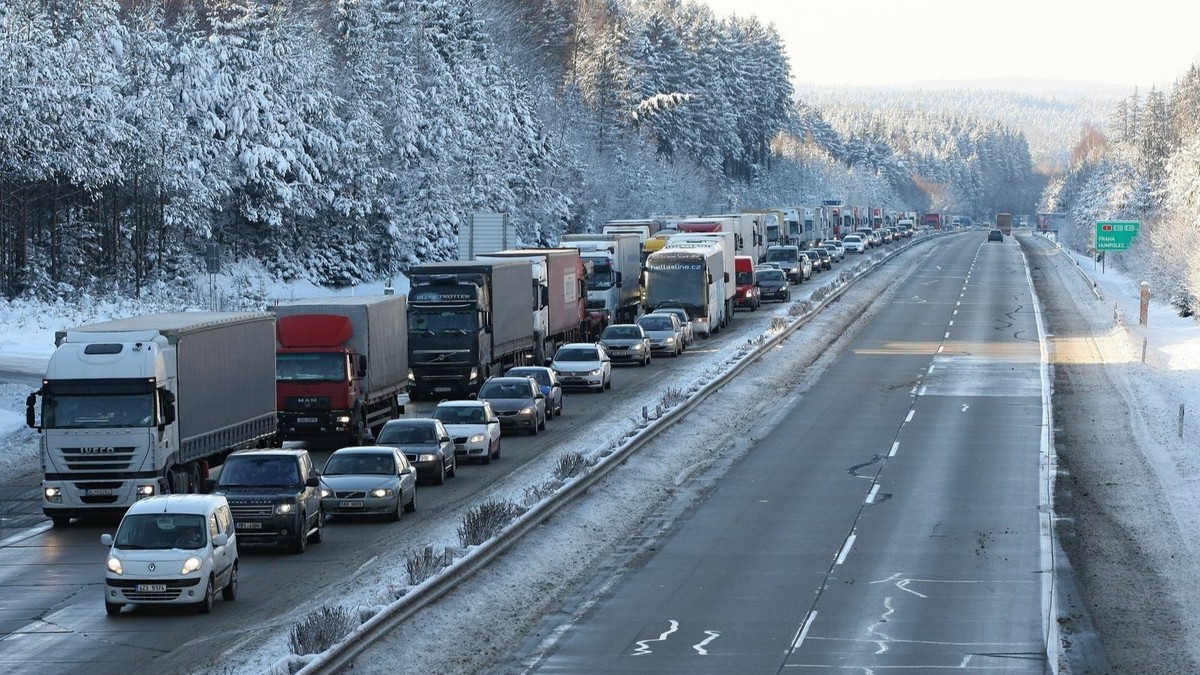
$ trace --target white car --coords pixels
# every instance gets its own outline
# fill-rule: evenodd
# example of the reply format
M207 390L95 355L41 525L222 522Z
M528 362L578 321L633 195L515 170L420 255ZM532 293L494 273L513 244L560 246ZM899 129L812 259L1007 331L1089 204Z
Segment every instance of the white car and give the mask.
M556 373L563 387L580 387L602 391L611 388L611 360L605 348L596 343L567 343L558 349L551 363L551 367Z
M436 419L440 420L453 439L456 456L465 459L477 459L486 465L493 459L499 459L501 452L501 436L500 421L488 401L470 400L459 400L455 401L443 401L437 405L432 415Z
M845 253L845 248L839 241L830 239L823 242L820 246L828 250L835 261L840 261L844 259Z
M847 252L851 252L864 253L867 247L867 244L860 235L854 234L848 234L842 239L842 243Z
M102 543L111 547L107 558L104 589L105 610L110 615L117 615L125 604L191 604L202 613L211 613L216 591L220 590L225 601L234 601L237 595L239 562L234 524L227 500L223 495L182 494L149 497L132 505L122 519L115 535L105 534L101 536Z

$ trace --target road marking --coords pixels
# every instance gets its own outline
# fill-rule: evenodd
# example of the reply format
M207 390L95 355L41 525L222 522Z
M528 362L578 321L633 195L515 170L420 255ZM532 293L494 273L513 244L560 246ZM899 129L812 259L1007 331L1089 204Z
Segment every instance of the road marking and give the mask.
M915 409L910 409L906 417L905 422L911 422L915 414Z
M926 386L922 386L919 391L917 395L921 396L925 395L926 390Z
M962 407L961 412L962 412L966 413L969 408L969 404L963 404Z
M942 345L938 347L937 353L942 353L944 349L944 345Z
M956 316L958 312L958 311L956 308L954 311L953 309L952 315Z
M955 321L951 320L948 325L951 326L953 326Z
M817 610L812 610L807 616L798 633L793 641L791 650L793 653L799 649L803 642L811 626L817 615Z
M897 454L899 446L899 441L894 441L889 452L888 456L891 457L895 456Z
M872 504L881 486L877 484L873 486L873 487L866 498L865 503L868 504Z
M856 538L856 534L851 534L845 541L836 561L835 565L840 565L844 563Z
M719 637L720 633L715 631L707 630L705 632L709 637L692 647L701 655L707 655L708 651L703 647Z
M633 656L653 653L647 644L651 642L665 641L667 637L678 630L679 623L675 620L669 620L670 628L666 631L660 634L658 638L637 641L638 649L633 652Z
M950 334L947 330L944 335L944 339L948 339L950 336Z

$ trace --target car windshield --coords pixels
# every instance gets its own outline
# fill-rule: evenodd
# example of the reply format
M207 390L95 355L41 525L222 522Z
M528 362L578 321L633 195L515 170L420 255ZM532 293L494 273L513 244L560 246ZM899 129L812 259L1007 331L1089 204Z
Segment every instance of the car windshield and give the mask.
M482 424L486 423L484 409L480 406L438 406L434 412L433 417L441 421L445 424Z
M645 330L660 331L666 331L673 330L673 325L670 319L663 317L644 317L638 322Z
M759 281L780 281L784 279L784 276L782 272L778 270L765 270L759 273Z
M861 242L861 238L856 235L849 235L844 238L843 243L857 243Z
M483 385L478 393L478 397L482 399L489 398L522 398L530 396L530 388L522 383L518 382L488 382Z
M426 423L424 424L385 424L378 436L376 443L382 445L394 444L403 445L435 443L435 429L432 424Z
M617 326L610 326L603 331L601 335L601 339L638 339L642 337L639 330L635 327Z
M511 369L508 374L514 376L518 376L533 377L539 384L548 386L551 384L550 375L546 370L540 369L519 369Z
M122 521L114 540L114 546L119 549L175 549L194 550L207 546L206 516L198 514L178 514L154 513L128 515Z
M293 486L299 483L299 475L295 458L288 456L252 457L230 457L223 466L220 475L219 485L223 487L264 486Z
M392 475L397 473L394 457L389 453L380 452L374 453L335 453L328 460L322 472L324 476L341 475Z
M596 348L562 348L556 353L554 359L556 361L570 362L593 361L598 361L599 359Z

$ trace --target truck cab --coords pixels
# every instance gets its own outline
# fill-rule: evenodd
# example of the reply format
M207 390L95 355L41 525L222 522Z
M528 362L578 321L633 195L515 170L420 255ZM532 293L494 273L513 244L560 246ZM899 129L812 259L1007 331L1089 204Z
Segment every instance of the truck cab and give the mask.
M735 298L735 306L748 308L752 311L756 311L760 305L760 299L756 273L756 264L752 256L735 256L735 279L737 287Z

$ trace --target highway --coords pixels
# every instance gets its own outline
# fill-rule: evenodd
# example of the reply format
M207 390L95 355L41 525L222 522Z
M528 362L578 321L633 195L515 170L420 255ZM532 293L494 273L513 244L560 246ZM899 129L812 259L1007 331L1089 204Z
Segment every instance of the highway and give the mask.
M761 439L702 502L678 520L640 567L629 571L579 619L538 631L532 671L543 673L615 672L764 673L842 670L927 672L955 668L1034 673L1047 672L1039 484L1043 402L1039 329L1023 260L1015 243L975 245L937 246L883 309L810 389L751 434Z

